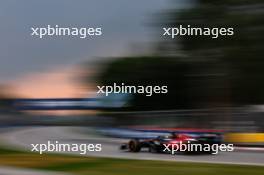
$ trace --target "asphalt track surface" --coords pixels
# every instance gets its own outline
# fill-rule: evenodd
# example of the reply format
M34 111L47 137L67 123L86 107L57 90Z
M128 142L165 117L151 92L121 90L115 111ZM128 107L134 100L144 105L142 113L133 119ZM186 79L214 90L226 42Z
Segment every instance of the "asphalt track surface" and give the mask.
M5 132L0 135L0 143L10 147L11 146L20 149L30 151L32 148L31 144L47 144L48 141L59 141L59 143L69 143L67 144L76 143L80 144L83 143L102 144L102 151L98 152L87 152L87 154L82 156L110 157L115 158L140 159L143 160L154 160L171 161L192 162L209 163L228 164L251 165L264 166L264 152L235 151L233 152L221 152L216 155L182 155L160 154L150 153L146 150L139 153L133 153L119 150L120 143L128 141L127 140L108 138L101 137L94 133L94 131L87 128L79 127L22 127L24 128L9 129ZM68 154L76 154L81 155L77 152L68 152Z

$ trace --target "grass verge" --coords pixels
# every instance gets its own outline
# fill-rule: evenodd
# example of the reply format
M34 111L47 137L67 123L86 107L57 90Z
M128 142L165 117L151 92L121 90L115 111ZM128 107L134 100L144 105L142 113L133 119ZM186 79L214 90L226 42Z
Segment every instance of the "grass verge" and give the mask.
M247 175L263 175L264 167L256 166L232 165L213 164L197 163L189 163L171 162L161 161L139 160L118 159L108 158L84 157L73 156L52 154L45 154L41 155L33 153L17 151L9 149L0 148L0 166L10 166L24 168L28 168L54 171L67 172L72 174L83 175L87 174L100 175L136 175L134 174L141 175L149 174L154 175L162 174L171 175L207 175L211 174L218 175L228 175L232 174Z

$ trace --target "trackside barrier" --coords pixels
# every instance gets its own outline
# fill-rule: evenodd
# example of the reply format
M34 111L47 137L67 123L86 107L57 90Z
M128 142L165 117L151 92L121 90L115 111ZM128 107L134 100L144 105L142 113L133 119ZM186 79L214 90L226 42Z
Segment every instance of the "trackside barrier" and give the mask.
M102 134L107 136L119 138L124 138L128 139L132 138L145 139L150 139L155 138L158 136L167 134L172 132L184 134L186 134L196 137L194 136L199 136L205 134L222 134L223 133L212 131L194 130L196 131L190 130L172 130L158 129L152 130L154 129L148 130L150 129L139 129L115 128L98 128L97 130Z

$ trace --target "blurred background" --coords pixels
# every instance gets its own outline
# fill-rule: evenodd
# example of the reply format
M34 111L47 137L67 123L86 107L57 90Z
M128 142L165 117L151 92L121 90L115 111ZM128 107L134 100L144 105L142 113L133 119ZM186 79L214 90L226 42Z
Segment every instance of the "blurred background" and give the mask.
M225 142L247 149L253 148L260 152L241 153L221 159L222 162L232 161L237 163L247 157L246 164L264 164L263 159L256 156L263 156L264 138L264 63L263 58L264 24L263 20L264 4L261 0L223 0L219 1L201 0L154 0L150 2L146 0L138 2L126 0L109 1L105 0L51 1L34 1L2 0L0 4L0 131L1 154L9 157L8 161L0 160L0 172L16 172L1 166L12 166L26 168L37 168L31 165L37 157L21 157L6 148L26 151L25 146L37 141L42 142L50 136L54 139L78 139L89 143L91 137L109 139L111 143L120 139L134 137L140 131L142 135L151 132L155 127L155 131L175 129L181 131L201 132L205 131L221 132ZM44 27L48 25L59 25L65 27L102 27L103 36L95 38L84 39L68 37L47 37L42 39L31 37L30 27ZM209 36L180 36L175 39L162 38L163 27L176 27L182 24L200 27L234 27L235 35L213 39ZM107 97L97 95L97 86L114 84L113 83L132 85L151 85L168 86L168 94L154 94L150 97L140 94L114 94ZM11 163L16 159L29 163L25 167L18 163ZM211 161L211 157L207 158L195 158L197 162ZM73 166L71 174L85 174L91 171L75 172ZM66 127L69 133L76 133L73 138L63 132ZM123 154L115 150L109 157ZM59 158L55 163L61 163ZM14 156L11 159L9 153ZM110 154L106 152L103 156ZM93 172L102 173L97 170Z

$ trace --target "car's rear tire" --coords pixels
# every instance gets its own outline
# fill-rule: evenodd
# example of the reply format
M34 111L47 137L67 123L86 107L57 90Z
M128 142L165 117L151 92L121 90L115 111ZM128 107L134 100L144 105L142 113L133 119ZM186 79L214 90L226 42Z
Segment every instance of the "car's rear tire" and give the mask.
M129 151L132 152L138 152L142 149L141 148L139 140L135 139L132 139L134 140L129 141L128 145L129 147Z

